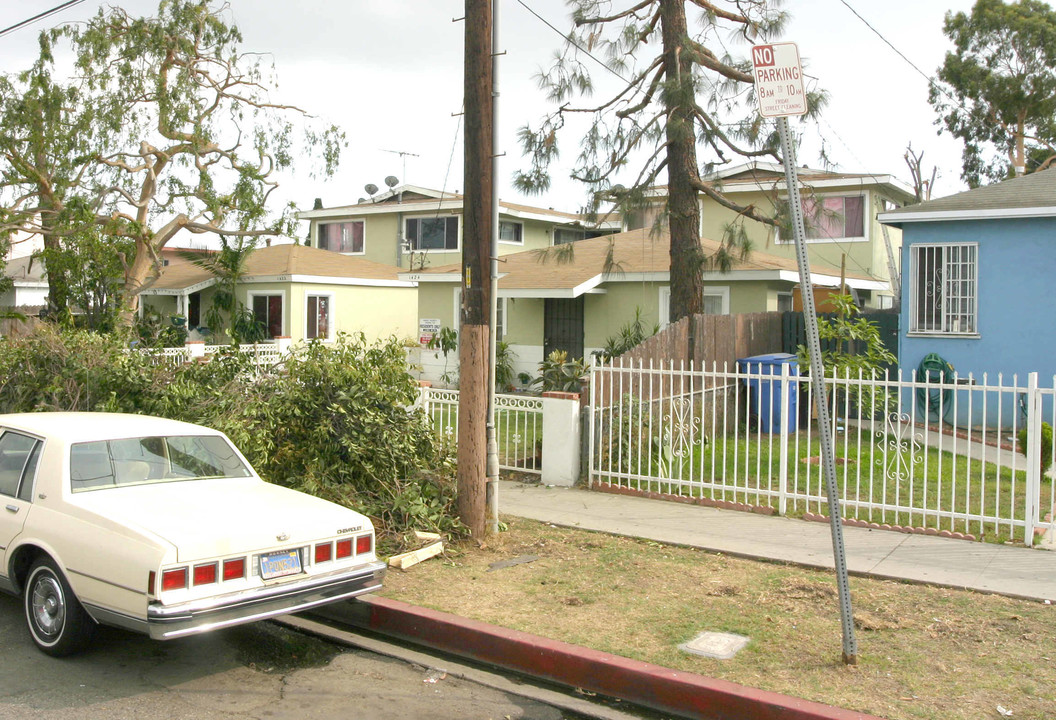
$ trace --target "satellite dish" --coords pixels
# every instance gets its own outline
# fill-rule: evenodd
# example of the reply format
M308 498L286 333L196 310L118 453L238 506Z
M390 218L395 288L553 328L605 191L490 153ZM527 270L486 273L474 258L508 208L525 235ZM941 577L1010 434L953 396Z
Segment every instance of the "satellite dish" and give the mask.
M390 189L395 187L399 182L398 178L391 175L384 178L384 182Z
M372 196L377 193L379 188L373 184L367 184L364 188L368 195Z

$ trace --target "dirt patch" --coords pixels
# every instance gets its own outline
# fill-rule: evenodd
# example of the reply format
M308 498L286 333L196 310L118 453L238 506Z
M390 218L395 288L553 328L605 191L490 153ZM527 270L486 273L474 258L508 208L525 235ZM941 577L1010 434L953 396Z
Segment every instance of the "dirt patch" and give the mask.
M1056 607L993 596L886 581L851 578L860 665L843 666L838 598L833 574L722 556L701 551L505 518L510 531L407 571L390 573L383 594L397 599L645 661L891 718L959 720L998 717L996 706L1011 710L1014 718L1050 718L1056 698ZM731 660L722 661L685 654L676 647L708 629L751 637L749 645ZM486 572L492 563L535 554L539 559Z

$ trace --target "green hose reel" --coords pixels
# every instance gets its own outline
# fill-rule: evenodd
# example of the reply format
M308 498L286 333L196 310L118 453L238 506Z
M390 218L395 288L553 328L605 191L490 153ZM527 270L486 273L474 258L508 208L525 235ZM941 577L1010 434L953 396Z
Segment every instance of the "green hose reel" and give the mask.
M917 404L920 411L930 419L933 412L938 420L940 416L944 417L950 412L951 404L952 390L948 388L932 388L918 387L916 391ZM916 379L918 383L938 383L947 384L953 381L955 372L953 366L936 353L929 353L921 361L917 368Z

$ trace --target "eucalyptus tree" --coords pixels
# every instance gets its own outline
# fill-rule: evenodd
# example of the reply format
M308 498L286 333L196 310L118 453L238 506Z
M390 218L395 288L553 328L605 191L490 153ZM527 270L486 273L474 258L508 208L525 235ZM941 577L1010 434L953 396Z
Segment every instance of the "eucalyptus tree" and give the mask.
M701 173L731 162L768 157L779 160L776 128L756 113L750 60L732 52L736 43L745 48L777 36L785 19L776 0L568 0L574 27L551 67L540 75L540 84L557 108L535 125L520 130L521 145L532 166L514 178L520 190L539 193L550 186L550 164L559 157L558 137L570 116L585 115L591 119L571 176L591 188L589 209L593 214L610 201L620 211L629 215L662 201L671 238L671 321L703 310L703 272L708 269L724 271L751 249L742 222L749 220L775 225L780 221L756 207L742 205L723 193L721 186L701 179ZM737 214L738 221L728 225L718 252L708 257L700 247L700 193ZM614 75L613 90L592 101L596 86L590 62L604 63L605 84ZM813 92L808 99L814 113L824 97ZM656 186L666 173L667 193L656 193ZM687 6L695 23L692 30L688 23ZM702 165L697 152L708 157Z
M121 123L118 115L108 121L101 113L104 109L89 104L75 85L56 79L51 39L43 33L39 58L26 70L16 74L0 75L0 181L0 200L4 208L0 220L0 234L40 235L46 251L61 251L60 219L69 199L92 173L94 148L107 146L106 135ZM68 314L69 297L66 269L56 267L47 274L49 284L48 307L54 315Z
M72 50L73 74L61 93L66 100L48 105L63 110L47 117L39 134L57 138L61 154L81 164L63 169L61 187L68 195L75 192L89 199L95 213L92 222L104 227L108 236L131 240L134 249L125 258L120 324L131 325L139 296L160 274L160 250L180 231L243 237L292 234L292 206L273 209L278 174L298 161L313 162L327 176L335 169L345 137L336 127L318 124L300 108L272 100L273 80L258 54L240 50L241 34L229 19L226 5L215 5L205 0L162 0L156 17L138 18L117 7L105 8L85 23L64 26L41 34L40 76L48 79L56 50ZM26 156L24 174L43 176L44 183L23 185L23 228L47 235L47 217L57 212L38 161Z
M1050 167L1056 160L1056 13L1050 5L1040 0L1019 0L1007 4L1001 0L977 0L970 12L947 13L942 31L954 44L955 52L947 52L929 93L929 100L940 116L941 127L964 142L962 178L972 186Z

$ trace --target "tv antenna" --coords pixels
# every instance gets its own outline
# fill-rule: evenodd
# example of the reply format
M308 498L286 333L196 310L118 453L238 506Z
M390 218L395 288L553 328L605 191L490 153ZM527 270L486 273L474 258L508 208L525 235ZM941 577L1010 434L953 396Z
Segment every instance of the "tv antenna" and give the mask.
M407 176L406 169L406 159L408 156L413 157L420 157L420 155L406 151L398 151L382 149L383 152L400 155L402 162L402 177L406 183Z

